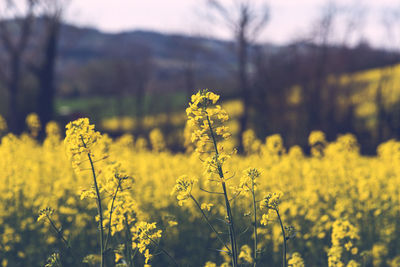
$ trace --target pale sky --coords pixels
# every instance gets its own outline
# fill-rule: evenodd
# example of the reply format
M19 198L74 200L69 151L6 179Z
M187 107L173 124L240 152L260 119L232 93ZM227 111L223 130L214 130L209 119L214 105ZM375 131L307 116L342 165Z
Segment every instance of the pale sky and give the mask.
M228 40L233 34L219 23L210 22L206 15L210 13L205 4L206 0L71 0L65 18L70 23L94 27L107 32L115 32L140 29L174 33L181 33L211 36ZM392 47L400 45L400 13L394 14L395 10L400 11L400 0L336 0L336 5L345 9L352 7L356 15L350 16L346 12L337 19L336 30L338 39L343 38L343 25L348 24L352 17L359 30L352 38L357 41L361 38L366 39L375 46L381 46ZM305 36L310 34L312 27L321 15L322 7L333 1L325 0L247 0L259 7L266 3L269 6L271 17L262 34L258 39L262 42L269 42L282 44L294 39ZM395 24L389 34L382 21L395 17ZM241 0L220 0L228 5Z

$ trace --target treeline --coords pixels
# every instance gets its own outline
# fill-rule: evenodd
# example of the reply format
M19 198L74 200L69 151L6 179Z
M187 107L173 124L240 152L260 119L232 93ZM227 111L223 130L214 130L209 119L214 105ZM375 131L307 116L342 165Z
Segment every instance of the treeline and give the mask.
M342 134L350 132L356 134L362 146L365 153L374 153L377 144L391 138L399 138L400 132L400 116L398 112L400 105L400 100L383 91L400 91L399 86L392 82L396 74L394 65L400 61L399 53L375 50L363 42L352 48L345 46L323 46L310 43L294 43L274 53L267 51L261 51L257 54L251 95L253 100L252 126L257 130L260 136L276 133L283 134L289 145L300 144L306 148L308 134L314 130L321 130L325 132L328 139L334 140L338 134ZM375 112L367 118L360 117L356 112L360 105L367 101L372 103ZM357 73L370 68L381 68L377 71L377 77L372 77L369 81L359 79Z

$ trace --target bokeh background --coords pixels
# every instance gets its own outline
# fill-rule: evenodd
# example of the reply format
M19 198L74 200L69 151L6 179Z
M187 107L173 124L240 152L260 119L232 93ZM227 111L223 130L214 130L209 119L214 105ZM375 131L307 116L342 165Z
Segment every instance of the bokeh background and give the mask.
M1 0L0 5L0 114L7 118L7 124L12 132L19 133L25 130L25 116L36 111L44 124L53 119L63 124L78 117L87 116L103 131L115 137L127 132L139 136L146 136L154 128L160 128L166 137L167 144L172 151L184 150L179 138L185 123L184 109L191 94L201 88L209 88L221 94L235 122L233 128L240 151L244 129L253 129L259 138L276 133L282 134L287 146L299 144L307 151L307 138L312 129L325 131L328 140L334 140L338 134L350 132L356 135L364 154L375 154L377 144L400 135L400 52L400 2L388 0L339 1L307 0L300 1L286 0L275 1L257 0L151 0L147 1L65 0Z

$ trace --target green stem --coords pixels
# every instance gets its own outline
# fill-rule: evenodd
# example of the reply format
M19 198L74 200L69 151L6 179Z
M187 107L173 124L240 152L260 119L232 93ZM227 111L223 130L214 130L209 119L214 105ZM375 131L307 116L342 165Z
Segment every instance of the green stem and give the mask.
M199 209L201 213L205 219L210 228L211 228L216 235L218 239L221 243L228 251L230 254L232 253L228 246L225 243L222 239L219 234L216 230L212 225L208 218L195 198L191 195L190 194L191 199L195 202L196 205Z
M156 242L145 233L146 237L159 249L166 255L174 262L175 266L179 266L179 265L175 259L174 257L173 257L164 249Z
M131 255L131 259L130 262L132 267L134 267L134 259L138 251L138 248L136 248L135 251L134 250L132 257Z
M111 234L111 223L113 211L114 205L115 200L119 189L121 184L121 179L118 179L118 183L117 188L113 196L112 202L111 204L109 220L108 231L105 243L104 249L107 250L108 244Z
M87 153L90 163L93 177L94 185L96 193L97 201L97 206L99 217L100 237L100 241L101 261L101 267L104 267L104 261L105 263L104 254L104 239L103 218L103 214L102 210L101 199L96 176L93 160L92 159L90 153ZM85 148L87 148L86 144L84 140L82 135L81 138L83 144Z
M257 262L257 215L256 202L255 197L254 184L254 180L252 183L252 193L253 199L254 217L254 226L253 224L254 230L254 262L253 266L255 267Z
M238 264L237 260L238 260L237 248L236 237L234 227L233 218L231 210L230 203L228 198L227 193L225 182L222 182L222 184L224 195L226 208L227 212L229 227L230 240L232 249L232 253L233 267L236 267Z
M48 215L46 215L46 216L49 221L51 226L56 233L57 234L57 238L61 240L65 245L68 250L71 254L71 255L75 262L79 262L77 260L76 254L75 256L74 252L68 242L65 238L61 231L60 232L54 223Z
M125 220L126 236L125 240L126 252L129 264L129 267L133 267L133 258L136 254L137 250L137 247L134 254L132 258L131 252L132 244L132 243L129 226L127 218L127 216L125 213Z
M224 196L227 214L227 215L229 222L229 230L230 240L232 252L232 261L233 267L236 267L238 264L238 254L237 249L236 234L235 232L233 218L229 201L225 184L223 171L218 159L219 155L216 138L215 137L209 116L208 113L206 116L212 139L216 155L216 159L218 171L220 177L222 181L221 183L222 185Z
M280 224L283 238L283 244L282 261L282 265L283 267L287 267L286 258L287 248L286 241L286 237L284 228L279 212L277 208L275 210L277 214L278 219Z

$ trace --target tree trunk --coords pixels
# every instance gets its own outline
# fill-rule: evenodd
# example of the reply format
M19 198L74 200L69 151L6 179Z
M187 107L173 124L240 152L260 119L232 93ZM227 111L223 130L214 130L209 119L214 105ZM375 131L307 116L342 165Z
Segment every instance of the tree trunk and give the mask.
M239 120L240 127L238 136L239 140L239 152L243 152L243 134L247 127L249 115L250 101L251 97L248 82L247 66L248 62L248 44L245 35L245 26L243 26L240 31L239 35L239 39L238 56L238 65L239 79L240 93L241 99L243 103L243 112Z
M22 128L19 122L18 109L18 96L20 81L20 57L18 53L14 53L11 57L11 77L8 88L9 90L9 95L8 118L8 123L10 132L19 133L22 129Z
M54 83L55 79L55 69L57 53L57 48L59 33L59 27L60 27L58 19L51 19L49 27L48 36L44 48L44 58L43 63L39 71L39 81L38 110L38 114L41 120L43 125L47 124L54 116L54 107L55 87Z

